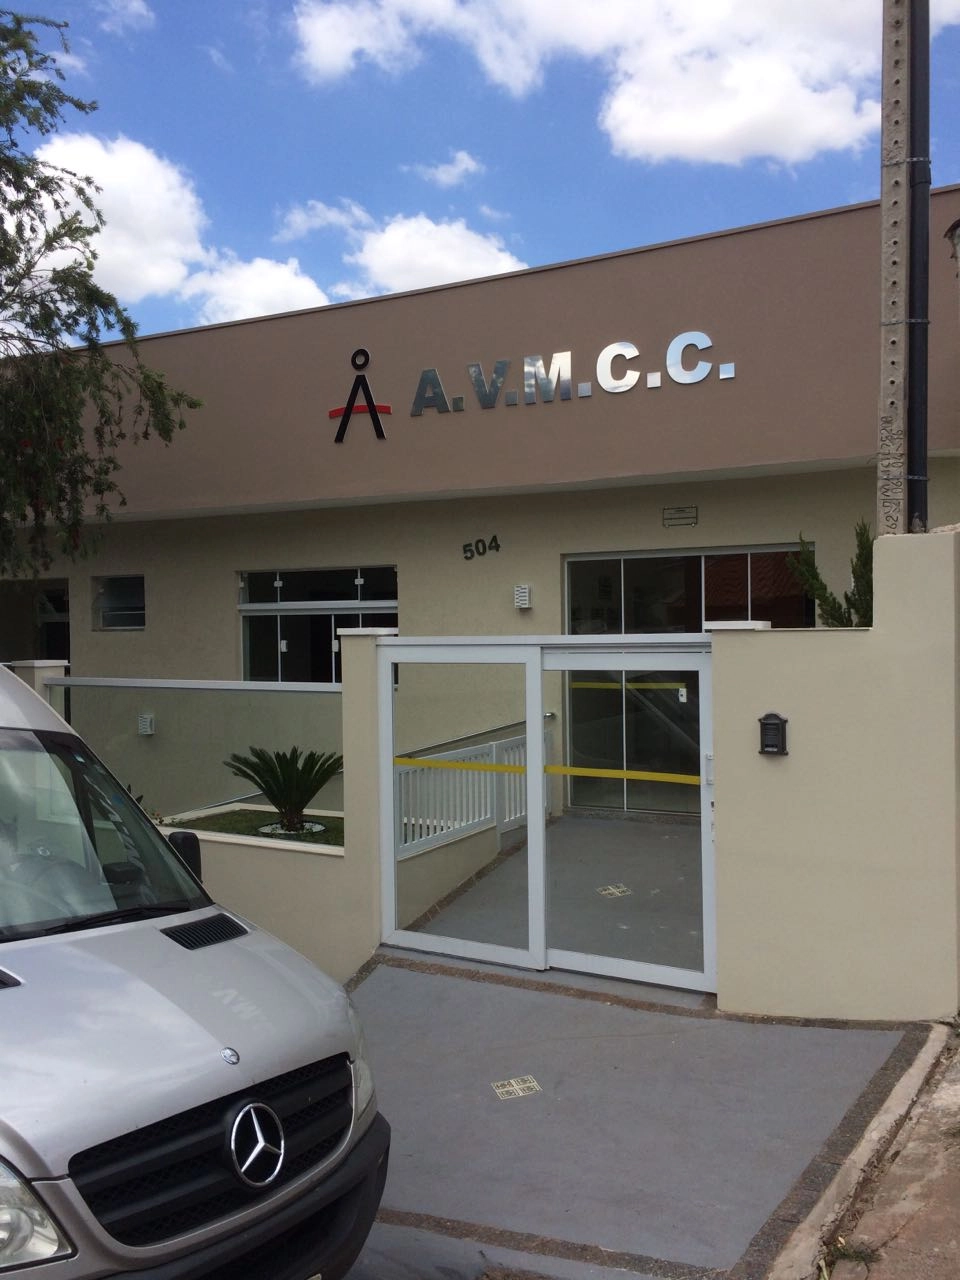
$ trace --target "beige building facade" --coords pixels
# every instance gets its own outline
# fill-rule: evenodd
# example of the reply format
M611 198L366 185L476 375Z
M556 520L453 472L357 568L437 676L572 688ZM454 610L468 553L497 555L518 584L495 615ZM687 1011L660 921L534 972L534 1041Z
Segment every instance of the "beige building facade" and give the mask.
M93 559L63 565L50 580L66 590L45 617L70 619L69 657L75 674L244 679L245 670L244 574L395 566L394 611L404 634L561 633L569 629L569 558L795 547L800 533L814 544L827 581L844 585L855 519L873 520L879 377L878 205L870 204L508 276L144 339L144 358L204 400L188 427L168 448L154 442L124 447L121 477L127 503L108 527ZM960 519L960 419L957 281L944 230L960 216L960 188L933 196L929 404L931 526ZM3 583L0 658L60 657L37 639L45 614ZM319 665L290 660L291 675L318 679ZM530 586L531 608L514 608L515 585ZM305 583L304 597L314 600L324 584ZM331 592L348 608L350 587ZM137 613L123 619L130 590Z
M838 887L804 826L821 767L857 773L864 740L882 732L874 691L896 683L896 663L932 662L947 681L950 643L911 651L909 626L956 626L956 538L936 560L937 589L904 614L897 602L925 559L905 565L887 551L887 630L823 635L787 561L803 536L835 591L847 587L856 521L874 522L880 348L879 206L870 204L475 282L144 339L144 358L204 401L175 442L124 447L121 481L127 502L87 560L60 565L39 585L0 584L0 660L70 658L72 720L129 784L165 815L231 799L221 759L252 743L346 751L346 779L323 797L364 843L329 862L353 887L363 927L344 926L353 968L382 940L538 967L553 964L717 992L723 1008L804 1016L935 1017L957 1008L957 792L938 773L937 798L950 812L926 843L926 869L914 877L898 849L885 849L882 801L898 770L883 779L869 828L881 876L864 867L860 836ZM942 233L960 217L960 187L932 196L929 440L931 527L960 521L960 332L956 266ZM836 991L805 955L829 887L849 913L866 887L889 905L932 890L949 919L899 978L863 936L854 945L855 994ZM381 631L378 693L352 694L388 730L344 724L343 631ZM805 744L778 761L758 757L757 718L777 711ZM536 762L541 779L510 818L503 788ZM580 930L572 920L577 893L621 903ZM855 825L839 790L823 813L834 841ZM957 760L956 724L934 711L947 759ZM492 892L510 877L515 919ZM258 852L246 851L242 882L256 884ZM210 862L228 904L221 851ZM481 804L467 785L495 777ZM443 656L443 638L472 646ZM912 715L908 681L897 714ZM849 739L832 723L842 706ZM819 737L844 751L813 749Z

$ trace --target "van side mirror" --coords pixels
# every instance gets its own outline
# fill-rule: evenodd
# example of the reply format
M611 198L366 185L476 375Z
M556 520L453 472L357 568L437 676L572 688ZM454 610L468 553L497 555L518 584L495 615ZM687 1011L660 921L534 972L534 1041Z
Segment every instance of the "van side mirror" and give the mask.
M166 838L176 853L198 881L202 882L201 853L199 838L194 831L184 830L177 830L169 833Z

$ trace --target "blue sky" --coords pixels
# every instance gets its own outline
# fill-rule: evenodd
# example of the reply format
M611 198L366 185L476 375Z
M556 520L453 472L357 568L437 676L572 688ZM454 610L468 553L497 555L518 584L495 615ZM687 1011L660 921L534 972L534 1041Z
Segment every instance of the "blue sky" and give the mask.
M39 150L45 158L96 178L108 225L99 242L98 276L125 303L144 334L384 293L612 251L874 198L879 190L879 61L881 0L491 0L51 0L38 11L69 24L70 54L61 60L70 91L100 104L94 116L74 117ZM932 0L932 135L934 185L960 182L960 0Z

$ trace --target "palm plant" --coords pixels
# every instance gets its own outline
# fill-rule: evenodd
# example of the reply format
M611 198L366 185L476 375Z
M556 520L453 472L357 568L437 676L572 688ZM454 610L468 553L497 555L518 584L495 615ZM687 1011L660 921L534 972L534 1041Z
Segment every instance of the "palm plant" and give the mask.
M311 750L303 755L297 746L287 752L273 751L251 746L249 757L234 753L223 762L232 773L252 783L278 811L283 831L302 832L305 826L304 811L312 798L342 767L343 757L335 753L320 753Z

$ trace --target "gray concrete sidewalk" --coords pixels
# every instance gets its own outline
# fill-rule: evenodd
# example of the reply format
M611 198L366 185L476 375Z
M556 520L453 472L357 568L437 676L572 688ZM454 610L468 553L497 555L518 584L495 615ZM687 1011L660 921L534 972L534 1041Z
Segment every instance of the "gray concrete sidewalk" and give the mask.
M379 1220L352 1275L358 1280L478 1280L519 1273L556 1280L612 1280L647 1276L680 1280L760 1280L794 1229L810 1212L927 1036L926 1027L804 1025L721 1017L695 996L672 1008L656 1004L671 994L611 981L529 974L384 954L352 992L367 1030L382 1108L394 1127L391 1167Z
M911 1114L883 1163L858 1198L834 1242L831 1280L956 1280L960 1273L960 1043L954 1038L940 1069Z

